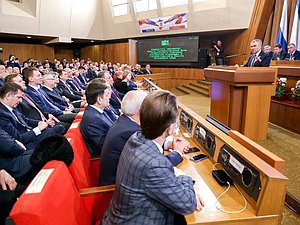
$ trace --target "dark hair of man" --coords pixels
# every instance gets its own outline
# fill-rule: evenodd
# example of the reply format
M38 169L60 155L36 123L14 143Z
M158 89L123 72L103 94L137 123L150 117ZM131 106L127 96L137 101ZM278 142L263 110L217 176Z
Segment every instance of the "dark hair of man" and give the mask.
M155 91L148 95L144 100L141 106L140 111L140 118L142 133L145 137L151 140L155 139L163 134L166 129L172 124L176 122L178 115L178 109L176 97L175 95L168 91Z
M91 105L92 105L96 103L98 97L102 97L104 93L105 89L109 88L108 87L108 85L106 81L102 78L97 78L93 80L92 80L88 85L86 89L86 94L85 92L87 103Z
M13 93L14 95L17 94L18 90L21 90L23 93L22 87L19 85L15 83L9 82L4 84L0 91L0 98L4 98L5 97L7 93Z
M25 81L28 82L28 78L33 76L35 70L36 72L36 69L34 68L26 68L26 70L24 70L24 75L23 73Z
M279 43L277 44L273 47L278 47L280 50L282 47L283 46Z
M10 82L14 82L12 80L16 77L20 76L18 75L20 74L14 73L12 74L11 74L5 77L5 83Z

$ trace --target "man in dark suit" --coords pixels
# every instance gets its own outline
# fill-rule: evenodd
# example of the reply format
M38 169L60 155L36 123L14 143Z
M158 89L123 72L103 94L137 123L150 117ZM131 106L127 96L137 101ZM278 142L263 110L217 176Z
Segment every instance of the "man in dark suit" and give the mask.
M36 70L32 68L28 68L24 73L25 80L29 83L28 84L26 92L43 111L51 114L58 118L60 121L71 124L75 118L76 117L76 113L74 113L70 110L66 109L67 110L62 110L58 107L55 104L52 100L47 97L45 93L41 87L42 81L42 77L40 73Z
M291 42L288 46L288 54L286 56L286 60L300 60L300 52L296 49L296 45L292 43Z
M117 111L119 111L120 108L121 110L121 102L124 96L124 94L116 90L114 86L113 87L114 82L111 75L110 75L109 71L100 71L98 75L98 78L102 78L104 79L110 84L112 92L111 95L110 101L110 105ZM119 114L120 113L116 114L119 115Z
M274 53L272 57L272 60L285 60L286 56L286 52L282 50L282 45L280 44L276 44L274 47Z
M5 66L0 64L0 89L4 84L3 74L5 73Z
M2 129L0 127L0 169L4 169L5 170L9 173L16 179L20 178L31 172L33 168L32 167L29 161L29 159L33 151L33 149L27 149L22 143L18 141L13 139L9 134Z
M28 149L34 149L38 142L46 137L57 134L63 134L65 130L62 126L49 127L48 122L33 120L26 117L20 113L15 109L19 103L22 99L22 88L17 84L8 82L4 85L0 91L0 124L1 128L7 132L10 136L24 144Z
M122 89L122 83L124 72L121 70L117 70L115 73L116 79L114 81L113 85L116 90L120 93L121 93Z
M174 220L175 214L187 215L193 212L197 208L199 211L203 205L202 199L195 194L192 178L186 175L178 169L174 170L172 163L164 156L162 146L167 136L172 134L178 115L176 96L167 91L157 91L149 94L143 102L140 111L141 132L137 132L131 136L125 145L120 158L117 170L116 181L116 188L108 209L105 214L102 221L102 225L115 224L129 224L133 225L142 224L174 224ZM182 151L187 147L186 143L178 142L173 148Z
M100 156L101 152L104 141L109 128L114 122L108 114L109 112L104 109L109 106L109 100L111 96L111 90L110 86L103 78L97 78L90 82L86 90L86 96L88 105L84 112L80 125L80 130L88 149L92 156Z
M274 52L273 54L272 49L270 45L265 45L263 49L264 53L269 54L269 55L272 59Z
M152 71L150 69L150 64L146 64L145 69L143 71L144 74L152 74Z
M86 77L85 68L83 66L79 66L78 69L79 74L78 77L83 84L86 85L88 84L88 81Z
M73 102L74 101L79 102L81 102L86 99L85 98L82 93L77 91L73 89L72 88L67 82L68 79L70 78L68 73L67 72L63 70L64 71L59 71L59 84L58 82L57 87L61 92L61 94Z
M140 130L140 107L144 99L148 95L142 91L129 91L125 96L122 101L122 115L118 119L110 128L105 139L101 153L100 162L100 181L99 185L107 185L114 184L120 155L127 141L131 135ZM181 154L175 150L170 153L167 156L171 163L175 166L182 162L182 158ZM168 143L165 143L166 147L169 147Z
M248 67L269 67L271 59L270 55L263 52L262 49L262 41L259 39L253 39L255 40L251 41L251 55L248 60L246 64L243 66Z
M49 74L43 75L43 84L42 88L48 98L51 99L54 104L62 110L69 110L75 113L78 113L80 110L80 108L75 108L74 109L75 105L80 107L80 103L78 104L73 105L67 102L65 98L63 98L59 91L55 88L56 81L55 76L55 74L51 73L47 73Z

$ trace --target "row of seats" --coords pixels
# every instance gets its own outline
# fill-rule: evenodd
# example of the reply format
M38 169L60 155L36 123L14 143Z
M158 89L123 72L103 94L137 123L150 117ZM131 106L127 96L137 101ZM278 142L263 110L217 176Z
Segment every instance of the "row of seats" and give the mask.
M62 161L52 161L47 163L18 200L12 210L7 224L26 225L54 225L84 225L99 224L104 214L108 207L109 203L114 191L114 185L98 187L99 173L100 160L91 158L79 129L79 126L83 112L82 110L77 116L66 135L74 151L74 160L68 169ZM34 190L45 180L46 181L41 191L37 193L30 193ZM48 169L53 169L51 175L47 178L42 174Z

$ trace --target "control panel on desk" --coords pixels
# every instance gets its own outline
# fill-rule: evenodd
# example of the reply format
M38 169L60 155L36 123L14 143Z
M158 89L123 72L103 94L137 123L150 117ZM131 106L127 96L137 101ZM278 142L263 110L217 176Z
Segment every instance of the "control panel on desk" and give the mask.
M186 113L182 111L180 115L180 124L190 133L192 133L193 121L192 117L187 114Z
M226 145L223 145L220 151L218 159L218 163L222 164L223 167L232 179L239 184L242 189L252 198L253 198L256 202L258 198L261 190L261 183L259 173L255 168L248 163L239 155Z
M216 144L215 143L215 136L212 134L199 123L198 123L195 128L194 137L199 144L208 152L211 157L213 157L214 156Z

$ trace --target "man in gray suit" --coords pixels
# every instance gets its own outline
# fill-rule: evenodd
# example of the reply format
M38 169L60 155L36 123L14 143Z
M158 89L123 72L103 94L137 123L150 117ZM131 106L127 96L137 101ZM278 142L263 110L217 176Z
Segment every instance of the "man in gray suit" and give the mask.
M177 214L186 215L192 213L196 209L200 210L204 205L202 199L196 195L193 186L193 180L188 176L177 173L172 164L163 154L162 146L166 138L172 133L176 123L178 112L176 96L167 91L156 91L147 96L143 102L140 111L141 132L134 133L127 142L121 154L118 166L116 180L116 189L109 207L102 220L102 225L113 224L129 224L168 225L174 224L174 216ZM173 149L183 151L186 146L186 142L177 142Z

